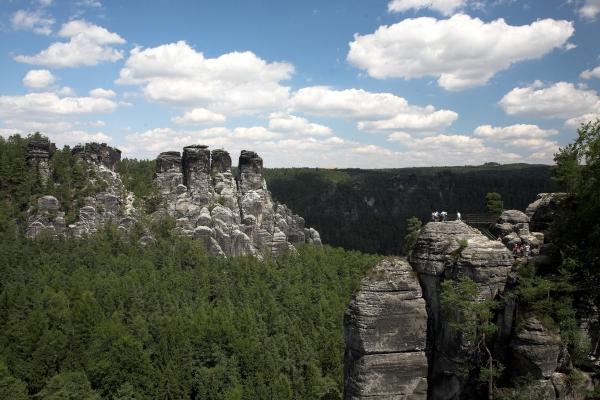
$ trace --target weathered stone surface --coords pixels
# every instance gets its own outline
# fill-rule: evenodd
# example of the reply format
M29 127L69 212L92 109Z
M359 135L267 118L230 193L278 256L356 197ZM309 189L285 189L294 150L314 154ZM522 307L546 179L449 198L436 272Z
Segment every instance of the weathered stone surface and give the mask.
M84 145L78 145L73 148L71 152L75 157L83 160L91 164L101 165L112 171L114 171L116 164L121 158L121 150L109 146L105 143L87 143Z
M49 161L56 149L55 145L47 140L30 140L27 145L26 154L26 161L30 168L36 169L42 182L45 183L51 176L50 166Z
M525 322L520 330L510 343L510 347L513 354L513 364L514 372L521 376L531 375L535 379L550 378L557 368L560 362L558 362L561 349L560 341L560 337L550 332L534 317L529 317Z
M58 200L53 196L47 195L39 198L37 202L38 206L38 210L41 212L48 211L58 211L60 208L60 204Z
M214 149L211 154L211 173L221 173L231 171L232 161L230 156L228 152L224 150L220 149Z
M559 209L558 205L561 199L562 199L567 195L564 193L540 193L535 201L528 206L526 210L526 214L530 219L530 230L537 232L548 233L550 227L557 217Z
M501 242L490 240L475 229L459 221L430 222L422 228L412 252L410 260L411 265L419 274L419 279L428 310L429 370L429 399L454 399L461 395L466 383L465 377L458 371L460 360L465 357L463 339L450 327L442 310L440 297L441 283L446 279L456 279L462 276L470 277L477 285L480 298L485 299L494 298L504 290L513 262L512 255Z
M526 214L521 211L517 210L504 210L499 217L499 223L508 223L512 225L515 225L519 223L529 223L529 218Z
M156 160L156 173L175 172L181 172L181 164L182 162L181 157L181 153L176 151L170 151L166 152L160 153Z
M345 399L427 399L427 359L425 354L427 319L425 303L416 274L404 259L386 259L379 263L362 282L360 290L350 303L344 318L344 330L346 345L345 370Z
M296 251L291 243L309 243L320 246L321 240L317 231L306 227L302 218L294 214L286 206L275 204L271 197L262 174L262 159L254 152L242 151L237 178L231 172L231 158L225 150L215 150L211 153L205 145L185 146L181 160L177 152L160 153L158 160L155 181L164 200L164 207L167 214L175 217L178 222L177 227L183 233L203 240L207 248L212 254L229 256L252 255L259 258L268 257L276 257L288 251ZM157 217L161 216L163 212L157 212ZM196 229L203 226L210 229Z

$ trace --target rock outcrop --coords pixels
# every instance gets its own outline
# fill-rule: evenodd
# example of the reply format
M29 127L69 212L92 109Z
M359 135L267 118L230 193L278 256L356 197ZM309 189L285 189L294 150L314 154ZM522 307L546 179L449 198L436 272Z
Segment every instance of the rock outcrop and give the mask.
M425 354L427 319L426 306L416 274L404 259L386 259L375 266L367 278L363 279L360 290L350 303L344 318L344 331L346 343L345 368L345 399L398 399L423 400L427 399L427 359Z
M210 152L207 146L202 145L186 146L181 154L173 151L161 153L157 158L155 182L164 201L164 210L158 211L155 216L159 217L165 213L176 219L178 228L182 234L202 240L210 253L219 256L231 256L252 255L260 258L269 257L276 257L286 252L295 250L293 244L308 243L320 246L321 242L318 232L314 229L305 227L304 219L294 214L284 205L274 203L262 175L263 161L255 152L243 150L239 159L238 175L234 177L231 170L231 158L226 151L219 149Z
M513 361L511 364L513 368L512 372L516 376L525 376L529 375L535 379L550 378L559 365L559 356L561 352L561 345L560 336L554 334L549 331L534 317L529 317L523 324L523 325L513 338L510 345L512 351Z
M524 212L517 210L505 210L499 217L497 222L491 229L494 234L501 237L502 241L509 250L512 250L515 244L530 245L530 256L537 256L544 241L544 234L540 232L530 232L530 219Z
M51 178L50 159L56 149L55 145L46 139L40 139L38 140L30 140L27 145L26 154L26 161L29 167L37 171L38 174L42 183L46 183Z
M156 160L155 182L164 205L154 214L155 219L167 214L176 218L176 227L181 233L202 241L211 254L219 256L233 256L250 255L258 257L275 257L289 251L295 251L294 244L307 243L320 246L321 240L318 231L305 227L304 219L294 214L284 205L274 203L262 175L263 160L254 152L241 151L238 176L234 176L231 169L232 163L229 154L223 150L210 150L204 145L185 146L182 153L172 151L161 153ZM27 235L32 238L45 230L78 237L96 232L110 220L127 233L141 216L133 206L134 194L127 191L115 169L121 155L121 151L105 144L88 143L72 148L73 159L85 165L88 178L88 191L93 193L81 202L74 222L67 224L64 211L56 198L49 196L41 197L29 213ZM49 179L51 174L49 161L55 146L46 141L32 141L28 149L28 163ZM141 238L143 243L149 243L153 239L147 234Z
M52 196L42 196L37 201L37 206L30 208L26 235L31 238L35 237L44 231L78 237L96 232L109 221L118 225L119 229L128 232L136 222L133 204L134 195L126 190L118 174L114 171L116 163L120 160L121 152L105 144L93 143L76 146L71 150L74 158L85 165L88 179L88 188L93 194L83 199L83 203L76 213L75 221L67 225L65 218L65 213L58 200Z
M559 202L567 195L564 193L540 193L535 201L528 206L525 212L530 219L530 229L537 232L548 233L549 229L552 224L559 216Z
M493 299L504 290L513 262L512 254L500 242L490 240L475 229L459 221L450 222L431 222L423 227L418 238L409 261L418 275L427 305L428 317L429 393L429 399L456 399L462 394L466 380L459 370L459 366L465 355L463 351L464 345L463 340L450 326L442 310L440 297L441 283L447 279L456 279L462 276L470 277L476 283L480 299Z

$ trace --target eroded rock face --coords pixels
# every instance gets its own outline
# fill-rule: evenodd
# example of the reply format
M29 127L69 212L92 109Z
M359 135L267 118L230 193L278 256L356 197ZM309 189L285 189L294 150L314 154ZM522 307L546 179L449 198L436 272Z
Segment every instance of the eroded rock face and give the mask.
M344 316L344 332L346 344L345 369L345 399L402 399L425 400L427 396L427 359L425 352L427 337L427 316L425 302L416 274L404 259L388 259L379 263L362 282L360 290L351 302Z
M56 149L55 145L47 140L30 140L27 145L26 154L26 161L30 168L36 169L43 184L51 177L50 162L48 162Z
M104 144L89 143L83 146L76 146L72 151L80 161L85 163L88 169L89 184L102 188L92 195L84 199L84 204L79 208L75 221L67 225L65 218L65 213L58 200L52 196L43 196L38 199L36 207L32 207L29 211L26 235L32 239L44 231L50 231L51 233L78 237L95 233L110 221L116 224L121 231L129 232L136 222L136 211L133 205L133 193L127 191L118 175L114 170L116 163L120 158L121 152ZM146 237L148 242L152 238Z
M558 216L559 207L558 207L560 200L567 195L564 193L540 193L535 201L528 206L526 210L526 214L530 219L530 229L537 232L548 233L550 227Z
M561 349L561 345L560 336L554 334L549 331L536 318L532 317L525 321L522 327L513 339L510 344L513 356L513 362L514 372L521 376L531 375L534 379L550 378L557 368L559 364L559 357Z
M475 229L459 221L431 222L423 227L411 254L410 263L418 273L429 316L428 336L429 344L429 399L456 399L464 392L465 378L458 371L460 360L465 356L462 349L466 347L459 336L450 327L442 310L440 295L441 283L446 279L456 279L461 276L467 276L477 284L479 295L482 299L492 299L504 290L513 262L512 255L501 242L490 240Z
M295 251L293 244L302 243L309 243L320 246L321 242L318 232L311 228L306 227L302 218L294 214L285 205L275 204L271 197L262 174L263 161L255 152L242 150L239 161L238 176L234 177L231 170L231 158L226 151L218 149L211 152L203 145L185 146L181 159L178 152L161 153L157 159L155 181L164 200L166 214L176 217L178 230L182 233L202 240L211 254L222 256L252 255L258 257L275 257L286 252Z
M116 164L121 158L121 150L109 146L105 143L87 143L84 145L77 145L71 151L74 156L81 159L90 164L101 165L110 171L114 171Z

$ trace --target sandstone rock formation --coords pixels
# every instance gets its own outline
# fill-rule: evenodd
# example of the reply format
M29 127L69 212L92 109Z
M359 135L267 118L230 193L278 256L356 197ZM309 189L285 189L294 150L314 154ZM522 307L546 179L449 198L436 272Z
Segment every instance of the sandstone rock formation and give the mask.
M528 206L525 212L530 219L530 229L537 232L548 233L549 228L558 216L558 205L561 199L565 198L565 193L540 193L535 201Z
M49 161L50 158L56 149L54 144L45 139L46 140L32 140L28 142L26 152L26 161L30 168L36 170L40 177L41 182L44 183L51 177L51 173Z
M462 339L450 327L441 307L440 290L442 281L446 279L456 279L461 276L470 277L477 285L480 299L492 299L504 290L513 262L512 254L499 242L490 240L477 230L459 221L450 222L431 222L423 227L418 238L409 261L419 277L427 307L429 319L428 325L429 385L429 399L454 399L460 396L465 384L465 378L459 371L460 362L464 356Z
M425 304L417 277L408 263L401 259L386 259L375 266L367 278L363 279L360 290L350 303L344 318L344 333L347 346L345 360L345 399L396 399L425 400L427 396L427 359L425 354L427 319Z
M45 230L58 234L66 234L77 237L96 232L109 221L115 222L121 230L129 231L136 222L133 204L133 194L126 190L119 176L114 170L116 164L120 159L121 152L105 144L88 143L84 145L75 146L71 151L75 158L86 166L90 186L97 188L94 194L85 198L82 207L78 210L76 220L67 226L65 219L65 214L58 200L52 196L43 196L38 199L36 208L30 210L26 235L30 237L35 237Z
M543 243L544 239L544 234L540 232L530 232L530 219L526 214L518 210L505 210L499 217L497 222L492 228L492 232L496 235L502 237L502 241L510 251L515 244L530 244L530 255L534 256L538 254Z
M510 345L512 351L513 359L512 365L515 376L525 376L530 375L535 379L550 378L559 365L559 357L561 350L560 336L550 332L534 317L530 317L525 322L522 327L513 338Z
M262 175L263 161L255 152L243 150L239 159L238 174L235 178L231 170L231 158L226 151L218 149L211 152L203 144L185 147L182 154L173 151L161 153L157 158L155 181L164 200L164 211L157 212L155 216L160 217L165 212L176 219L178 228L182 234L202 240L211 254L221 256L231 256L250 255L258 257L275 257L287 251L294 251L293 243L309 243L320 246L321 242L318 232L314 229L305 227L304 219L294 214L284 205L274 203Z
M181 233L202 241L211 254L222 256L252 255L258 257L275 257L285 252L295 251L293 244L306 243L321 246L321 241L318 231L305 227L304 219L294 214L286 206L273 201L262 176L263 161L255 152L241 151L237 178L231 172L231 157L225 150L209 150L205 145L192 145L184 148L182 153L172 151L161 153L156 161L155 183L163 200L164 207L155 213L154 217L159 218L166 214L176 218L176 227ZM134 226L141 215L133 206L134 195L126 190L115 168L121 156L121 151L105 144L88 143L73 147L72 154L77 161L85 164L93 194L83 200L75 221L67 226L64 213L57 199L51 196L40 197L37 207L32 207L29 213L27 235L33 238L46 229L58 234L68 234L76 237L96 232L109 221L117 224L120 229L127 232ZM46 141L31 142L28 152L28 162L45 176L50 177L49 161L55 146ZM140 240L148 244L153 239L147 234Z

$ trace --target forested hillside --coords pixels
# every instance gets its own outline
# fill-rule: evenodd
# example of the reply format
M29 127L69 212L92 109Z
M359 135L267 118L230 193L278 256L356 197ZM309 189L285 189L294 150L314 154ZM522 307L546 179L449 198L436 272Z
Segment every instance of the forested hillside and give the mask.
M319 230L325 243L366 252L384 254L402 254L407 219L415 215L425 222L430 219L431 210L447 210L451 215L459 211L463 214L485 212L485 195L489 192L501 193L505 209L525 209L538 193L557 191L558 187L551 178L551 167L539 165L515 164L511 165L492 165L473 167L445 167L378 170L348 169L344 170L312 169L267 169L265 174L269 187L275 199L288 205L306 219L307 223Z
M342 390L342 362L344 345L340 325L347 303L366 271L376 261L375 257L328 247L318 250L309 246L300 248L298 255L281 258L274 262L261 262L249 256L224 260L205 256L201 242L169 234L174 222L164 221L154 231L157 242L146 247L126 239L112 226L88 239L57 239L49 236L32 241L16 234L14 224L3 218L0 224L0 399L340 399Z

